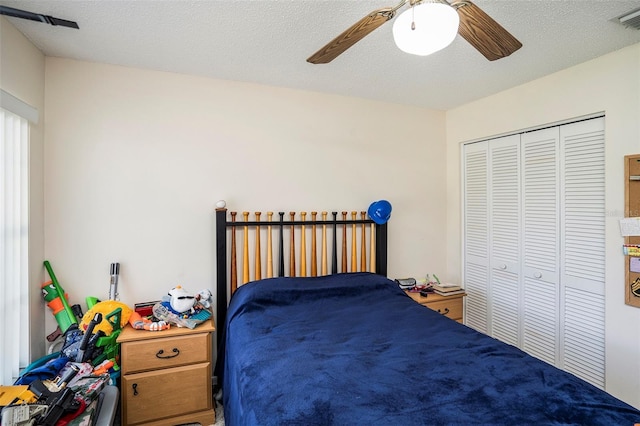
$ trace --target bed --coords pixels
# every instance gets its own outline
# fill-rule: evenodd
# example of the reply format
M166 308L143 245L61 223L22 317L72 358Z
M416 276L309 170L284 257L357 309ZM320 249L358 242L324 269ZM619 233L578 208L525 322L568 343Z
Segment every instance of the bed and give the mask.
M632 425L640 422L640 411L580 379L526 354L519 349L477 332L417 303L381 272L350 270L346 269L320 276L297 275L251 279L234 290L224 318L216 370L222 383L226 425L315 425L510 424L571 424ZM230 288L227 276L220 285ZM229 250L219 256L226 262ZM290 228L293 233L301 223Z

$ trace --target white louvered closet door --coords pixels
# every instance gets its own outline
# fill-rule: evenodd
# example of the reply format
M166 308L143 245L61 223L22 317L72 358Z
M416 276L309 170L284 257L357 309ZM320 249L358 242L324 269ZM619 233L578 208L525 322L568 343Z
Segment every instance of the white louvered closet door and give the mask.
M468 293L465 303L465 323L475 329L521 348L532 355L570 372L600 388L604 388L605 378L604 312L605 226L604 118L600 117L564 125L466 145L463 149L464 195L463 283Z
M463 146L464 198L464 219L465 237L463 247L465 286L467 296L465 302L466 309L465 322L468 326L484 333L488 333L487 320L488 313L487 300L489 279L488 234L489 219L488 206L488 142L480 142Z
M560 128L561 150L561 206L561 279L563 291L561 295L562 341L563 354L561 367L602 389L605 384L605 330L604 326L605 312L604 286L605 282L605 196L604 117L566 125Z
M489 329L492 336L512 345L519 346L519 334L520 314L519 309L520 287L519 283L520 275L520 136L514 135L489 141L489 222L490 226L489 241L490 271L489 302Z
M553 365L557 365L559 358L559 323L558 319L559 295L559 203L559 129L555 127L522 134L521 140L523 177L522 181L523 217L522 240L523 253L522 258L523 311L522 348L527 352Z

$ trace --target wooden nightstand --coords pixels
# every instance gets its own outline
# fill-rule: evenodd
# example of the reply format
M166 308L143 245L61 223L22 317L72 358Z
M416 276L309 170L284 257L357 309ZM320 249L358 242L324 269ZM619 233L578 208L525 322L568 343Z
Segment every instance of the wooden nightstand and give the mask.
M123 425L141 425L168 426L185 423L198 423L208 425L215 423L215 413L212 396L212 334L215 328L211 319L192 329L173 326L168 330L155 332L143 330L136 330L129 326L125 327L117 340L121 345L121 407Z
M465 293L449 296L443 296L433 293L431 293L426 297L421 296L420 293L406 291L407 294L413 299L420 304L438 312L460 323L463 323L463 297L467 295Z

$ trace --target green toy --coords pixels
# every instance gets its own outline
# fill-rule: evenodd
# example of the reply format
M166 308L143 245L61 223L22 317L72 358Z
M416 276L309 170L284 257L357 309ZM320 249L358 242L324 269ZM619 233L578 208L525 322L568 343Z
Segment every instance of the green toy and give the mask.
M43 296L54 315L62 333L64 334L71 325L78 323L77 319L66 298L64 290L59 283L49 262L45 259L44 264L51 279L51 281L42 285Z

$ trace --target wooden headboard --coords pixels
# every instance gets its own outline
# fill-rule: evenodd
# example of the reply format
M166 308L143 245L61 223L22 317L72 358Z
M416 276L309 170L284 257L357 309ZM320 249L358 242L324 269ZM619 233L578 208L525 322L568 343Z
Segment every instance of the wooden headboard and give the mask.
M216 314L217 340L219 344L223 333L229 298L239 285L264 278L292 276L317 276L348 272L371 272L386 276L387 272L387 224L378 224L366 216L366 212L342 211L340 220L337 212L308 212L278 212L256 213L242 212L241 221L237 219L237 212L228 212L226 208L216 208ZM238 252L241 247L241 277L238 273ZM341 261L339 267L338 256L341 250ZM237 243L241 237L243 243Z

